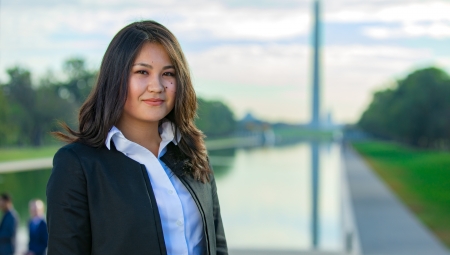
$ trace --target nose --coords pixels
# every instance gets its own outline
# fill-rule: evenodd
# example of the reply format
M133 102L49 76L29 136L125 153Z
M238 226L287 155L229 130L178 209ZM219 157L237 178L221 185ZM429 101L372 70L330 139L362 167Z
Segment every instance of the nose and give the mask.
M155 93L160 93L164 91L164 87L162 81L159 77L156 75L149 79L147 86L147 90L150 92Z

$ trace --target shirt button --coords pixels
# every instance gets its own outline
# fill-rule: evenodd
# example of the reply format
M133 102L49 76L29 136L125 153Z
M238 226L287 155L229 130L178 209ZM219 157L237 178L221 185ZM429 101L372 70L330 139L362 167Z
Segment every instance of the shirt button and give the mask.
M179 226L182 226L184 224L179 220L175 223Z
M173 190L168 190L168 191L169 194L173 194L174 193Z

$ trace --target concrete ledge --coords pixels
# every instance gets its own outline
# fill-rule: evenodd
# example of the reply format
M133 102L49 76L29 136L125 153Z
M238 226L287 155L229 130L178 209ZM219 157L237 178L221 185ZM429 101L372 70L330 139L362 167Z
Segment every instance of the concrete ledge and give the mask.
M233 249L229 250L229 255L343 255L345 254L333 252L317 251L298 251L278 250L260 250L254 249L256 250L236 249Z
M0 173L17 172L22 171L26 171L39 169L52 168L53 157L48 157L50 158L43 158L27 160L13 161L0 163Z

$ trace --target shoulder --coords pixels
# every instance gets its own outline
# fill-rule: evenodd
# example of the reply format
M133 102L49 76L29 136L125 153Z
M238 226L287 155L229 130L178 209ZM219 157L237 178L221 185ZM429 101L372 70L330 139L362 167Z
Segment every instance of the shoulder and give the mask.
M106 146L103 146L98 148L79 142L75 142L68 144L60 148L55 155L65 154L69 153L73 153L81 155L87 153L97 153L106 149L107 150Z
M66 145L62 147L58 150L54 156L53 161L53 177L57 177L61 174L66 175L70 173L77 176L82 176L86 167L82 166L88 164L95 162L97 160L101 160L99 155L100 151L107 150L109 149L105 148L96 148L79 142L75 142Z
M58 161L71 160L76 159L80 160L83 159L83 161L100 157L101 155L108 154L109 150L104 146L98 148L79 142L75 142L66 145L60 148L56 153L54 157L54 165Z
M72 173L78 175L84 175L86 179L89 176L93 176L100 171L106 170L111 171L126 167L129 167L134 164L139 164L139 163L128 157L113 147L109 149L104 145L99 148L76 142L74 143L68 144L60 148L56 153L53 159L53 169L52 173L55 172Z
M10 210L5 214L5 218L9 219L13 221L17 221L18 219L18 215L14 210Z

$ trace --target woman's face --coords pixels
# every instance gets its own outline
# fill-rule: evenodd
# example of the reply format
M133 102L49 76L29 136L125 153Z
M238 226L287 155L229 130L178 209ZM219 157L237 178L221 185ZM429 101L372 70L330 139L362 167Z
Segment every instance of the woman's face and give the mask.
M162 119L174 108L176 91L176 75L174 67L164 47L156 43L145 43L137 56L132 66L128 84L128 93L122 116L122 121L128 122L129 124L139 122L157 122Z

